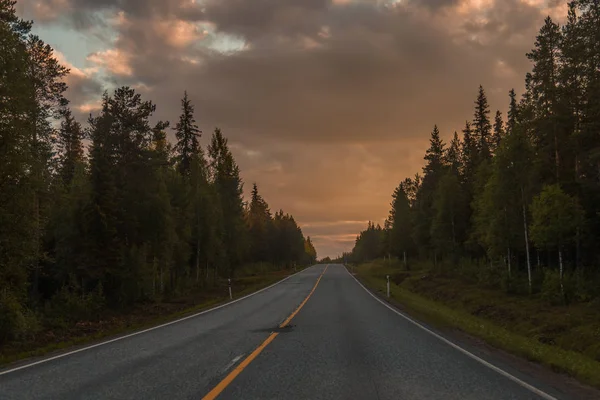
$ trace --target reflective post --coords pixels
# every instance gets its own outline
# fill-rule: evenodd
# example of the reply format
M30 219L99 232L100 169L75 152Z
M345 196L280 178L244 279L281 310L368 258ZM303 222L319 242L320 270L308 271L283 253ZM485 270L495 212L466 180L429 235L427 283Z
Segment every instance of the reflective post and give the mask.
M387 296L389 299L390 295L390 286L389 275L386 275L387 281Z

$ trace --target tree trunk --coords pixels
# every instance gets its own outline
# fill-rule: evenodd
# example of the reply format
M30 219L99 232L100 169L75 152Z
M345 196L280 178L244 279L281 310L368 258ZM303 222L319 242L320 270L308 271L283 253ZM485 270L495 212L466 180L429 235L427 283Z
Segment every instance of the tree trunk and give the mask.
M156 272L157 274L156 268L157 260L155 255L153 258L153 269L152 267L153 273L153 296L156 296Z
M532 288L531 265L528 238L528 231L527 216L524 195L524 191L521 186L522 200L522 209L523 215L524 233L526 253L527 264L528 278L529 293L532 294Z
M164 285L163 268L161 263L159 269L160 291L161 296L164 292Z
M214 268L213 284L216 285L217 279L217 263L215 263Z
M198 234L197 238L196 249L196 284L198 284L200 275L200 237Z
M511 251L509 246L507 249L507 263L508 273L509 281L511 278Z
M40 214L39 197L36 189L33 194L34 198L34 217L35 221L34 244L35 248L34 250L33 273L32 298L37 302L39 290L39 280L40 258L39 256L40 252L40 225L41 227L40 218Z
M576 232L576 254L575 267L580 269L581 265L580 259L581 257L581 234L580 229L581 228L577 227Z
M456 246L456 242L455 225L455 219L453 214L451 219L452 231L452 237L453 245Z
M563 302L566 302L563 281L563 263L562 250L560 246L559 247L559 252L558 250L559 260L559 275L560 279L561 295L563 299Z

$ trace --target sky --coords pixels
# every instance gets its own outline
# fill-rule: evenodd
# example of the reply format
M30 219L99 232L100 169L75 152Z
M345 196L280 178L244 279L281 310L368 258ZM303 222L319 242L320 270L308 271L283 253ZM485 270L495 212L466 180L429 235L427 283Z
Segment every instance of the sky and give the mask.
M157 105L156 117L176 122L180 111L180 99L186 89L196 109L196 118L203 133L204 146L217 125L228 138L248 192L255 181L273 211L281 209L293 215L305 234L311 236L320 258L351 250L358 232L366 227L369 220L382 224L389 211L392 192L402 179L420 173L431 130L436 123L446 141L471 118L479 84L485 88L492 110L507 111L509 89L522 93L525 73L531 69L525 54L533 47L536 34L548 14L559 23L567 17L566 1L546 0L19 0L16 7L21 17L34 20L34 32L53 47L59 60L70 69L68 97L75 113L83 123L89 114L98 112L101 93L121 85L132 86Z

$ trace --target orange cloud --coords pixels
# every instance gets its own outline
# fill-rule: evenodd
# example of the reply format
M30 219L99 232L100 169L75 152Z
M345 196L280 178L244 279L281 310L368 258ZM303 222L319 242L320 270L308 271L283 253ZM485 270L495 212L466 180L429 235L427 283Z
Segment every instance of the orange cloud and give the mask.
M154 22L154 29L159 35L166 38L166 42L170 45L179 48L187 46L196 41L202 40L208 33L206 30L199 28L197 23L180 20L174 20L158 21Z
M129 66L130 57L119 49L109 49L102 51L93 53L87 56L87 60L115 75L128 77L133 75L133 71L130 65Z

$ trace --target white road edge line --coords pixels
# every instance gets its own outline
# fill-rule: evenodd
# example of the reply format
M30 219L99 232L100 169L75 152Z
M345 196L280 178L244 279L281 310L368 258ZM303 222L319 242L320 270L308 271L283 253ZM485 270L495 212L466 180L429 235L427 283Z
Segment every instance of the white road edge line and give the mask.
M102 342L65 353L44 359L0 372L0 376L8 374L20 370L44 363L101 346L138 335L187 320L228 306L253 296L269 289L313 267L311 266L286 277L283 279L278 281L271 285L242 297L229 302L198 313L193 314L173 321L139 331Z
M223 374L226 372L235 364L245 355L243 354L240 355L236 357L221 370L222 375Z
M558 399L529 384L507 372L470 352L440 335L432 331L406 315L391 306L380 299L362 284L355 276L351 274L345 266L343 267L349 275L371 296L380 303L398 315L425 331L454 348L469 357L525 388L547 400L558 400Z

